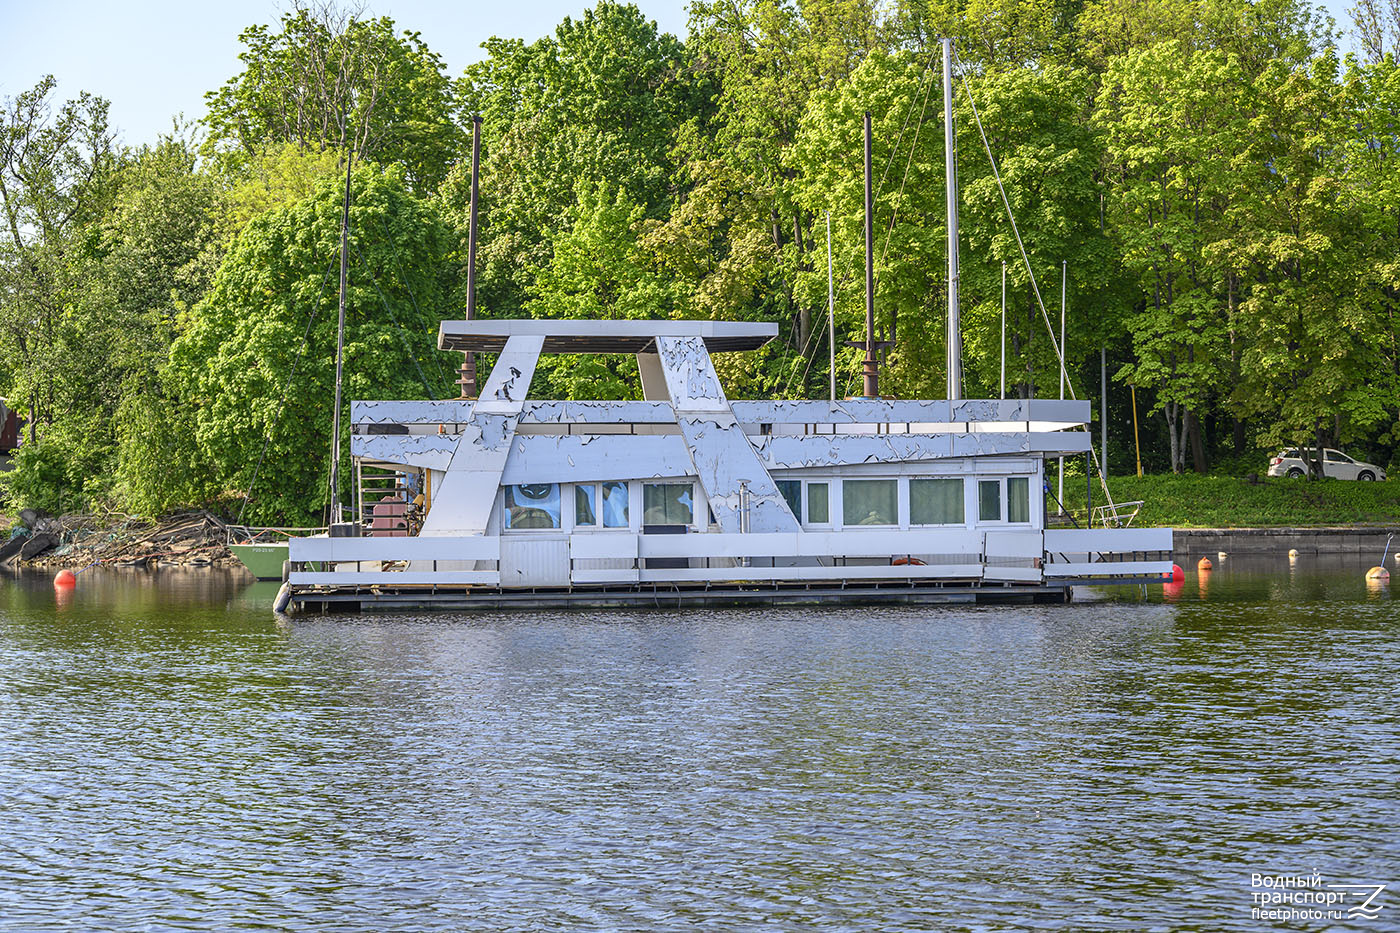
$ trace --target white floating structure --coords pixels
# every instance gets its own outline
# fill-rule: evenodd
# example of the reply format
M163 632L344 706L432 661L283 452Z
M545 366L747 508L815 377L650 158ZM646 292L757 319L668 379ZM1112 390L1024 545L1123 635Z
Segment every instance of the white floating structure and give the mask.
M1045 458L1086 454L1089 402L1046 400L965 400L729 401L712 366L712 353L754 350L776 337L776 324L694 321L475 320L442 323L440 348L499 355L478 400L354 402L352 452L360 482L361 536L292 539L289 578L292 608L313 609L338 604L421 606L665 605L761 602L912 602L1068 599L1073 584L1158 582L1172 569L1170 529L1046 529ZM546 353L637 355L643 401L556 401L529 398L539 358ZM378 502L374 476L393 488Z

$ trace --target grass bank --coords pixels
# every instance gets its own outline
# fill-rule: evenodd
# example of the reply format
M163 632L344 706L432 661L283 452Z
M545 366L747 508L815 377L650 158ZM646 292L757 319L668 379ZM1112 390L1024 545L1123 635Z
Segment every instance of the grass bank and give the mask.
M1236 477L1192 474L1109 477L1109 488L1115 501L1144 500L1135 526L1208 527L1328 526L1364 524L1400 524L1400 481L1364 482L1327 479L1318 481L1263 478L1257 485ZM1085 482L1083 474L1065 476L1066 506L1075 511L1085 508ZM1103 505L1102 489L1094 482L1094 504Z

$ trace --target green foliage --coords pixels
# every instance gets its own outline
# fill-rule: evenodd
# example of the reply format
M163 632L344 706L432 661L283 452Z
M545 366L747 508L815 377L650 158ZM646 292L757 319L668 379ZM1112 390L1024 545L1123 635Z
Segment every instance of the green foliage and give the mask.
M672 165L670 156L674 127L703 107L703 98L687 67L688 57L681 42L646 20L636 6L604 1L577 20L567 18L552 35L528 45L518 40L494 38L485 43L489 58L468 68L464 90L465 108L483 116L482 215L479 267L480 306L489 316L519 314L541 276L568 276L568 270L547 271L554 257L557 238L571 230L601 187L649 216L665 216L670 205ZM465 238L471 166L460 164L440 194L448 215Z
M675 317L777 322L780 338L756 353L717 357L718 374L735 397L825 397L828 372L826 234L830 215L839 392L857 392L864 317L861 114L874 121L877 338L890 339L880 383L887 394L941 396L947 301L943 133L937 37L956 37L960 64L956 95L965 394L995 395L1000 377L1003 263L1009 395L1056 396L1060 270L1068 264L1066 366L1073 391L1096 390L1100 350L1112 361L1108 446L1119 461L1134 444L1125 383L1136 386L1144 462L1175 471L1248 461L1261 444L1349 443L1388 463L1400 454L1400 67L1387 54L1400 30L1365 3L1355 11L1365 61L1337 60L1334 30L1316 6L1296 0L750 0L693 3L687 41L663 33L634 6L605 0L535 42L496 36L458 82L416 33L336 8L296 6L275 25L245 30L242 71L212 93L203 147L177 136L137 150L116 147L102 100L87 93L60 104L51 77L5 103L0 127L0 390L15 409L37 408L40 442L22 450L3 488L12 501L73 509L101 503L146 513L241 496L271 435L249 518L311 521L325 502L342 151L372 159L354 175L346 397L449 395L457 360L432 348L437 320L463 314L469 188L467 114L484 120L477 313L585 319ZM629 356L546 359L532 392L561 397L634 398L637 366ZM1015 237L965 89L971 89L1022 237Z
M266 455L246 519L316 522L329 501L328 470L336 340L338 256L343 189L338 178L321 183L310 198L258 216L239 234L205 298L187 314L184 331L171 349L171 380L188 409L198 456L208 463L227 494L248 490L268 438ZM400 175L363 164L353 174L345 349L345 401L440 396L450 391L449 361L435 349L436 326L444 311L446 291L442 271L449 233L430 205L411 196ZM349 422L344 416L342 444L348 446Z
M1143 507L1133 524L1145 527L1178 527L1337 526L1355 524L1394 524L1400 521L1400 483L1346 481L1334 479L1311 480L1267 479L1255 484L1240 476L1149 474L1142 477L1114 477L1110 484L1116 502L1143 501ZM1085 491L1081 473L1079 482L1065 482L1066 506L1072 510L1083 510ZM1255 461L1255 472L1263 473L1267 461L1261 458ZM1095 505L1103 505L1100 489L1095 485Z
M246 69L207 96L208 154L219 154L237 166L273 143L292 143L301 149L342 151L351 147L358 157L403 165L410 185L423 193L435 191L460 150L461 131L455 120L456 90L439 59L413 31L396 34L393 21L386 17L364 19L331 6L311 8L298 5L282 16L279 33L264 25L251 26L238 37L246 48L239 56Z

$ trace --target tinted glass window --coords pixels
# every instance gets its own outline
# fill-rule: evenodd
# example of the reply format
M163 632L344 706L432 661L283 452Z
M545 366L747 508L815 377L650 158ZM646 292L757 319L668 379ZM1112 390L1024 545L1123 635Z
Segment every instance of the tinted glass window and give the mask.
M601 490L603 526L607 528L624 528L629 526L629 502L628 487L626 483L618 482L602 483Z
M801 482L797 480L777 480L776 484L780 493L786 501L795 517L801 516Z
M843 483L843 521L845 525L894 525L898 522L897 480L848 480Z
M644 513L643 520L645 524L681 524L688 525L693 522L693 492L691 483L683 484L648 484L644 486Z
M961 478L940 478L936 479L914 479L910 481L910 523L916 525L943 524L962 524L965 520L965 513L963 493L964 485Z
M560 492L558 484L526 484L506 487L504 507L506 529L538 529L559 528L561 524Z
M596 486L590 485L575 485L575 526L589 526L596 525Z
M807 522L813 524L828 524L830 520L829 497L829 487L827 483L809 483L807 487Z
M1001 484L999 480L979 481L979 521L998 521L1002 520L1001 501Z
M1007 509L1009 522L1030 522L1029 497L1029 480L1025 477L1012 477L1007 480Z

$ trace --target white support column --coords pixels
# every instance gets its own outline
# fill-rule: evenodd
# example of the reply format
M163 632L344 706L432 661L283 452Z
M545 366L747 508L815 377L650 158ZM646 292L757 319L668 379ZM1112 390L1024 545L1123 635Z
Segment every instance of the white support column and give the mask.
M798 532L798 523L736 419L716 375L703 340L697 337L658 337L657 346L667 388L697 476L723 532L741 532L741 489L744 485L747 510L747 529L752 532Z
M474 406L471 419L459 436L456 450L435 493L433 506L425 519L421 536L470 535L485 534L522 409L527 396L544 342L544 336L512 336L508 340Z

